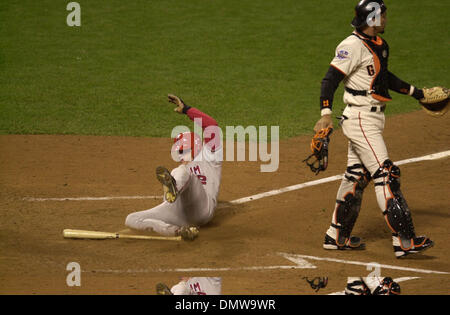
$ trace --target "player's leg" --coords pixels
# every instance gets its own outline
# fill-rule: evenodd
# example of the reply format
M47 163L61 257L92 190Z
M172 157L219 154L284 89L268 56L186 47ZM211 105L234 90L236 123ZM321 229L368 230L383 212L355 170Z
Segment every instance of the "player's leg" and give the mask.
M163 203L153 208L146 210L132 213L128 215L125 221L125 225L130 228L135 230L149 232L153 231L159 234L167 236L174 236L179 235L182 226L188 226L188 222L182 210L182 206L180 202L171 204L165 201Z
M153 231L159 234L169 236L180 235L183 227L189 227L189 221L184 210L183 198L178 198L184 191L188 185L190 180L190 174L186 169L186 165L182 164L170 172L165 167L158 167L156 170L156 177L163 185L165 194L164 195L165 200L162 204L150 209L133 213L126 217L125 225L130 228L141 231Z
M192 240L198 236L198 226L202 225L209 221L211 217L211 213L209 210L209 200L205 191L197 177L190 172L184 164L182 164L173 170L169 175L171 178L170 182L173 181L176 193L176 199L171 203L165 201L157 207L151 209L133 213L128 216L125 223L126 226L133 229L143 231L152 231L167 236L180 235L185 239Z
M370 181L370 174L364 166L355 152L351 143L349 143L348 152L348 166L340 185L337 195L336 202L331 224L326 234L323 247L326 249L364 249L364 245L359 238L355 236L350 236L355 224L360 210L364 189Z
M400 169L389 160L387 149L382 134L384 126L384 115L376 113L366 113L358 112L358 126L356 130L352 130L352 136L351 140L356 152L371 174L374 181L376 195L378 204L385 217L387 223L393 233L393 244L396 257L402 257L410 253L416 253L432 246L433 242L424 236L416 237L410 211L405 199L400 189Z
M417 253L427 249L433 246L433 242L425 236L416 236L413 221L409 207L400 189L400 168L387 158L373 176L375 188L377 193L377 198L380 208L383 212L384 217L388 226L391 230L394 250L396 257L400 258L413 253Z
M171 287L170 291L171 291L173 295L193 295L190 288L185 280L183 280Z
M194 226L201 226L208 222L213 217L213 211L212 207L213 203L207 195L204 185L198 177L189 170L189 163L187 166L183 164L171 171L171 174L175 180L180 201L183 205L183 210L187 221Z
M192 179L186 187L182 194L180 195L180 199L184 205L185 215L188 221L192 225L197 226L201 226L205 224L211 220L213 216L214 210L212 206L213 202L208 196L204 187L201 181L194 175L192 175Z

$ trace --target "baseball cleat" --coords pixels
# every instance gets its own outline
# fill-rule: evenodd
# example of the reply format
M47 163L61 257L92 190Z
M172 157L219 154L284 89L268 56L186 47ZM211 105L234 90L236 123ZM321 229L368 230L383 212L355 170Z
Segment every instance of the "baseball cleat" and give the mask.
M415 254L420 253L434 246L434 242L425 236L415 237L409 241L409 248L404 248L398 236L393 235L393 243L394 251L396 258L403 258L411 254Z
M376 287L372 293L372 295L399 295L401 294L401 290L400 285L391 278L389 277L384 277L380 284Z
M196 238L198 237L199 232L198 228L191 226L193 227L183 227L179 230L178 234L182 237L183 240L188 241L192 241Z
M156 176L158 180L163 186L164 195L165 199L166 200L170 203L172 203L176 201L177 195L176 182L174 178L172 177L170 173L165 167L160 166L156 168Z
M156 286L156 294L159 295L173 295L173 294L168 287L168 286L163 283L158 283Z
M356 236L352 236L346 240L345 244L343 245L338 245L335 240L327 234L326 233L323 247L324 249L331 250L361 250L365 249L365 245L366 244L362 243L361 238L360 238Z

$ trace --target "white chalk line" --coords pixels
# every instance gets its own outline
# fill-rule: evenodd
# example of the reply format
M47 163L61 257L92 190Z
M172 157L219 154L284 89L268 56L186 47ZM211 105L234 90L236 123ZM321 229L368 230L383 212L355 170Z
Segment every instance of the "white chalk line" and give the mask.
M373 266L373 262L368 263L355 261L345 260L333 258L320 257L305 255L291 254L279 253L280 255L287 256L296 257L306 259L331 262L347 264L365 266ZM450 274L449 272L438 271L422 269L405 267L391 265L381 264L377 264L380 268L397 270L414 272L418 273L433 274Z
M156 273L179 272L214 272L237 271L258 271L277 270L281 269L285 270L302 269L316 269L316 266L307 261L307 259L311 260L326 261L338 263L349 264L364 266L373 266L373 262L369 263L355 261L343 260L331 258L303 255L283 253L278 253L278 254L294 263L295 265L262 266L238 267L205 268L184 268L162 269L148 269L106 270L84 271L86 272L109 273ZM450 274L450 273L446 272L413 268L381 264L377 264L380 268L405 271L429 274Z
M400 277L402 278L396 278L392 280L398 283L410 280L420 279L420 277ZM329 295L345 295L345 290L341 291L328 294Z
M28 201L95 201L116 200L121 200L142 199L161 199L163 198L162 194L161 196L120 196L98 197L74 197L52 198L39 198L27 197L23 198L23 200Z
M259 266L243 267L239 267L207 268L185 268L163 269L138 269L116 270L105 270L83 271L85 272L108 273L117 273L115 274L124 273L157 273L180 272L214 272L237 271L262 271L266 270L289 269L306 269L302 266L288 265L280 265L278 266Z
M320 179L273 190L234 200L229 202L231 204L240 204L279 194L317 185L342 179L343 174L333 176ZM31 201L95 201L114 200L137 199L162 199L164 196L109 196L105 197L75 197L53 198L40 198L26 197L22 200ZM396 165L400 165L423 161L440 159L450 156L450 150L427 155L403 160L395 162Z
M321 179L307 182L306 183L298 184L266 192L247 197L242 198L229 202L232 204L240 204L251 201L271 196L277 195L282 193L301 189L307 187L313 186L338 180L342 179L345 174L337 175ZM394 163L397 165L412 163L427 160L434 160L444 158L450 156L450 150L445 151L420 157L412 158L399 161Z

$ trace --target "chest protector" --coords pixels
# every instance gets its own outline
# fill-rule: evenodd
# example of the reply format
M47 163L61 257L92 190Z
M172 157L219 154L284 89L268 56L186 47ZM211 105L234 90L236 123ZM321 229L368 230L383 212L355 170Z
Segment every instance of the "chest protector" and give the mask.
M382 102L386 102L392 100L392 99L388 91L388 67L389 47L386 41L378 36L369 38L358 34L353 34L360 39L373 56L374 64L373 66L368 66L367 68L368 74L372 76L372 80L370 88L372 97Z

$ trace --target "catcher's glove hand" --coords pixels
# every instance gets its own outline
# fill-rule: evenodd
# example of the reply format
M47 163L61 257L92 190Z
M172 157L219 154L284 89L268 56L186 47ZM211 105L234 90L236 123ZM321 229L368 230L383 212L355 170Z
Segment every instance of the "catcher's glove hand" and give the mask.
M449 104L450 90L442 87L435 87L431 88L424 88L423 91L424 97L421 99L419 101L426 113L434 117L439 117L445 114L448 110Z
M329 127L320 130L315 134L311 142L311 148L312 154L302 161L305 162L316 175L321 171L327 170L328 162L328 146L330 141L329 137L333 130L333 128Z

